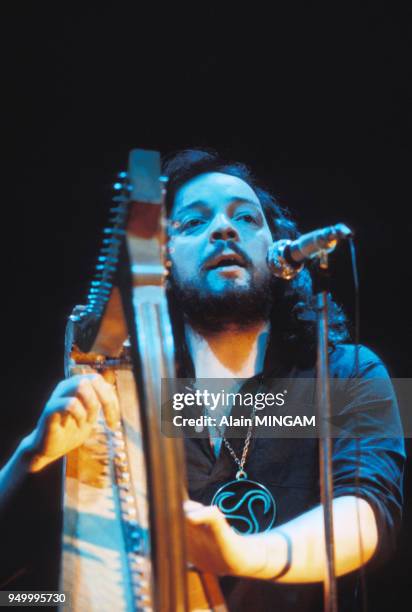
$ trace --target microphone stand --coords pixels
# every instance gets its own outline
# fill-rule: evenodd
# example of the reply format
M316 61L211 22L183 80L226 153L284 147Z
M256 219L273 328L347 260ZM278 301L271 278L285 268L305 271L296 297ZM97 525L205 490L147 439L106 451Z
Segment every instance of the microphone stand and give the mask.
M313 288L316 302L317 320L316 398L319 426L319 452L321 501L323 508L325 541L326 571L324 583L324 612L337 612L337 592L334 553L333 512L332 449L331 436L331 411L329 377L328 342L328 309L329 279L328 254L334 250L339 240L351 237L354 233L345 225L341 223L303 235L294 241L283 239L276 241L267 254L269 266L274 275L285 280L291 280L302 270L305 260L316 259L317 265L312 271Z
M333 492L332 469L332 445L330 433L331 404L330 397L328 344L328 304L327 300L330 286L329 280L328 253L321 250L316 267L312 271L317 317L317 343L316 386L317 412L320 426L319 431L320 494L323 508L325 541L326 569L324 584L324 612L337 612L337 590L335 570L333 520Z

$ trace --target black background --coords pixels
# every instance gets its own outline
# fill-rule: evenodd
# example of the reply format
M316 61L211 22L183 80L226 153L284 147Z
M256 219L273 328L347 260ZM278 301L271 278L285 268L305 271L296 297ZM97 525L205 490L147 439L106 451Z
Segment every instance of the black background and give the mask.
M53 7L17 8L2 13L4 126L12 137L2 148L10 165L4 180L3 221L3 404L1 414L1 458L5 458L21 436L32 427L46 397L62 375L64 323L73 305L84 302L109 204L110 184L116 172L125 167L129 148L150 148L166 153L183 147L206 146L249 164L294 214L302 231L343 220L357 232L361 288L361 339L382 357L394 377L410 376L410 327L409 284L411 229L409 210L411 203L411 10L398 10L389 3L373 2L350 8L342 3L328 6L290 2L270 9L199 3L186 10L156 5L149 9L120 3L115 8L96 6L75 10L68 3ZM409 475L407 471L405 525L396 558L370 581L370 610L408 609L412 522ZM333 257L335 296L353 316L353 292L348 253L343 246Z

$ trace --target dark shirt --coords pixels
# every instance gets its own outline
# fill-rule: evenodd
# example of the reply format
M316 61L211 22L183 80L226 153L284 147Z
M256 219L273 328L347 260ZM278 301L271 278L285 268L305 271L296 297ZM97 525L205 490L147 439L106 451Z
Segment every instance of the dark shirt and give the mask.
M334 496L356 495L367 500L375 513L378 531L378 547L367 567L381 564L394 550L401 519L403 466L405 458L405 452L398 407L393 388L385 366L373 352L362 346L359 352L359 370L356 370L355 347L351 345L338 345L330 354L330 378L336 379L332 395L333 413L344 422L345 430L364 428L367 434L356 439L347 435L334 438L332 451ZM253 437L245 467L249 478L266 486L274 497L277 507L276 527L320 504L318 438L277 438ZM288 585L267 581L224 577L220 581L229 609L235 612L249 611L308 612L322 609L322 592L320 584ZM224 484L234 479L237 467L223 444L217 459L206 436L185 439L190 498L209 505L215 493ZM338 580L340 610L356 610L355 594L358 572ZM304 370L295 368L287 373L286 378L293 379L301 378L313 382L315 375L314 369ZM240 438L230 438L230 430L225 433L239 458L245 441ZM279 377L279 371L275 369L266 373L262 383L270 385L270 380ZM308 389L303 379L299 387L302 401L308 401ZM392 437L385 437L389 429Z
M368 500L375 513L379 536L378 548L368 567L382 563L394 550L401 517L402 493L402 474L405 455L398 409L391 382L381 361L369 349L361 348L359 378L355 378L354 346L340 345L330 355L330 376L342 382L335 412L346 419L345 426L350 428L355 412L359 410L358 417L373 435L359 439L360 456L357 456L357 446L352 438L336 438L333 445L334 496L357 495ZM61 488L61 462L50 466L40 474L29 478L21 495L0 523L2 550L0 581L3 589L57 589L61 534L59 498L54 492ZM245 467L249 478L262 483L270 490L278 505L275 528L319 504L318 442L316 438L253 438ZM230 610L236 612L248 611L305 612L322 610L322 591L320 585L283 585L265 581L223 577L220 582ZM236 468L224 445L217 460L207 437L185 439L190 497L209 505L217 488L234 478ZM357 572L339 580L340 611L355 612L354 596ZM285 375L291 379L307 379L310 387L314 374L313 369L294 368ZM283 377L285 373L274 368L265 372L264 383ZM244 439L228 438L239 457L243 447ZM389 428L399 431L399 437L382 437ZM306 400L312 392L303 384L300 389ZM355 381L348 388L345 378ZM359 474L359 487L356 483L356 469Z

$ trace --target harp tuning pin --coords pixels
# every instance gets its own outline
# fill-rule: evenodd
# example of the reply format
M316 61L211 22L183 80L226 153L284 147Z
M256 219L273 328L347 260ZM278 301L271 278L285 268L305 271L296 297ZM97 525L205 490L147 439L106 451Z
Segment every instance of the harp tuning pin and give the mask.
M124 230L119 228L115 228L111 227L112 228L104 228L103 232L104 234L117 235L122 235L126 232Z

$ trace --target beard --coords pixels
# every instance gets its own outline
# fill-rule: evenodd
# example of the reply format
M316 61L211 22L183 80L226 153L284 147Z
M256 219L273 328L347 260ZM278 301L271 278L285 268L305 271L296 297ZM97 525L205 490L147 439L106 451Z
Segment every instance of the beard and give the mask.
M248 287L228 286L226 290L218 293L211 292L194 284L181 284L171 275L169 279L168 287L169 301L171 301L173 310L183 316L186 321L195 329L201 332L219 332L230 327L246 327L251 324L268 320L273 305L275 289L278 279L270 275L258 280L252 278Z

